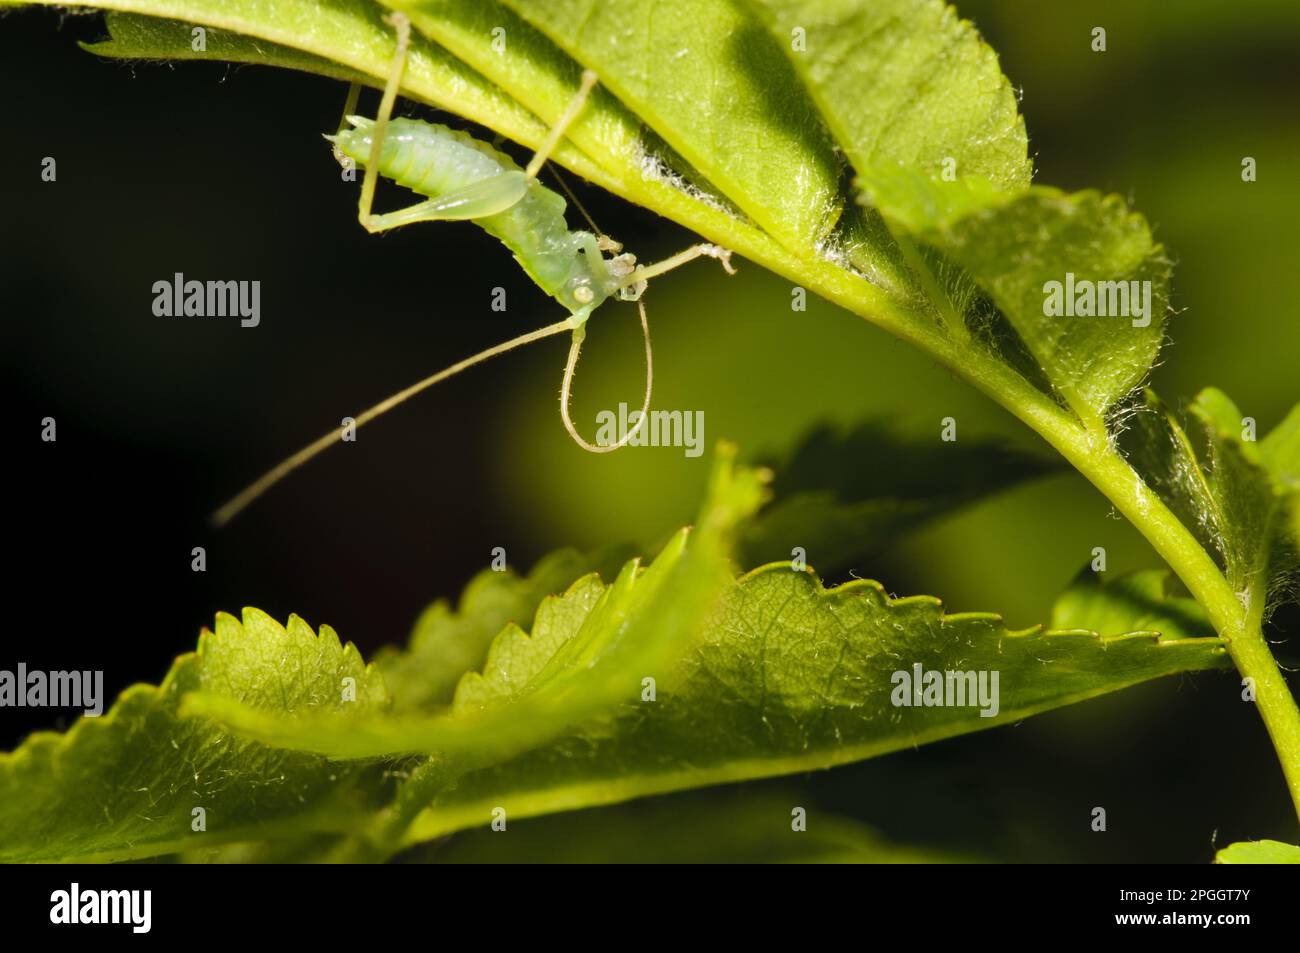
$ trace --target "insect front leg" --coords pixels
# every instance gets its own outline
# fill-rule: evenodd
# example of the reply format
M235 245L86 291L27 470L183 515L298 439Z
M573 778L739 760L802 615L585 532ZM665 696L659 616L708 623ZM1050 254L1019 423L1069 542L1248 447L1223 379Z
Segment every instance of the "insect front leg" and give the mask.
M629 271L619 280L618 291L620 299L633 301L638 300L644 291L649 280L673 270L700 257L710 257L719 261L728 275L735 275L735 269L731 262L731 251L715 244L701 243L690 247L662 261L646 266L637 266Z

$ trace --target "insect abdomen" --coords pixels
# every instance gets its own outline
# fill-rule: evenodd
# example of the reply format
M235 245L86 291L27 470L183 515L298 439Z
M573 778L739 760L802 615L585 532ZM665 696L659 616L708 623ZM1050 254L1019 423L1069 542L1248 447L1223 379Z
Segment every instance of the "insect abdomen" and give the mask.
M392 119L387 127L378 164L379 174L427 197L438 197L507 171L519 171L519 167L510 157L463 132L420 120ZM501 213L473 220L508 247L531 278L549 294L556 295L572 275L579 240L569 231L564 215L565 199L533 179L521 201ZM370 152L372 122L356 119L356 128L341 132L336 140L342 152L363 166Z

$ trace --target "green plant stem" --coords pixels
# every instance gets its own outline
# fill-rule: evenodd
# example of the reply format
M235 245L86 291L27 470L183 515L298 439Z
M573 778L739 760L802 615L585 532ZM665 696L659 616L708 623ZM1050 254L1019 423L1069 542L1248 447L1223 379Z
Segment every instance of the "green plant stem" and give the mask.
M1116 449L1100 420L1086 426L1007 366L905 318L896 312L885 317L863 313L862 302L832 294L832 300L910 341L957 375L963 377L1039 434L1124 514L1175 572L1206 611L1241 675L1254 680L1256 703L1279 758L1292 801L1300 819L1300 711L1262 634L1260 607L1235 593L1213 560L1186 527L1150 489Z
M1147 486L1112 444L1101 417L1081 421L1001 361L947 334L927 313L910 311L887 292L834 263L813 256L796 256L765 237L745 230L728 235L706 216L693 215L696 209L679 206L667 215L694 227L712 241L729 247L911 344L994 400L1041 436L1123 513L1175 572L1206 611L1242 676L1255 681L1256 703L1277 753L1299 820L1300 816L1300 711L1262 635L1258 607L1248 608L1189 530ZM635 193L627 197L655 209L657 203ZM942 311L943 302L931 302Z
M1129 464L1107 440L1104 432L1089 432L1076 428L1073 443L1047 439L1129 519L1177 574L1206 611L1218 634L1223 638L1240 675L1254 680L1256 704L1275 747L1298 818L1300 814L1300 711L1264 639L1259 613L1231 588L1213 560L1176 516L1149 490Z

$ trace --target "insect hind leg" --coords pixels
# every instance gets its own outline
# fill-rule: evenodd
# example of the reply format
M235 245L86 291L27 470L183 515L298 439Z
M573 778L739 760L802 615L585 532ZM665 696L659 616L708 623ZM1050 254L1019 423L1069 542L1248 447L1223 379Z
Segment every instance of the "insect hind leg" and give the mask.
M369 232L374 233L421 221L444 221L476 219L498 214L518 203L527 192L530 180L520 171L512 170L472 183L467 186L389 213L369 215L363 223Z
M403 14L395 12L384 17L394 28L396 36L395 52L373 129L371 147L366 163L366 169L358 205L358 218L362 225L371 231L372 207L378 176L378 161L380 157L384 138L404 73L410 41L410 20Z

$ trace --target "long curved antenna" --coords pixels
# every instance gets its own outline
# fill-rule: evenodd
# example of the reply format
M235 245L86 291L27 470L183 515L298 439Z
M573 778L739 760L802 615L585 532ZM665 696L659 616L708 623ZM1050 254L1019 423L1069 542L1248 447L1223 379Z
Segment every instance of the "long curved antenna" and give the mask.
M522 335L480 352L424 379L394 394L358 415L351 426L355 429L383 414L430 387L490 358L530 343L570 330L571 322L567 319ZM347 428L342 426L331 431L285 460L250 485L213 514L209 520L214 527L221 528L274 485L298 468L340 440Z
M575 329L563 379L561 393L561 415L567 431L574 441L584 450L594 453L607 453L621 448L640 432L647 418L651 400L653 377L651 342L644 302L637 301L645 344L646 370L646 386L643 406L636 425L615 443L608 445L594 445L587 442L577 431L570 417L570 400L571 386L585 333L585 325Z

